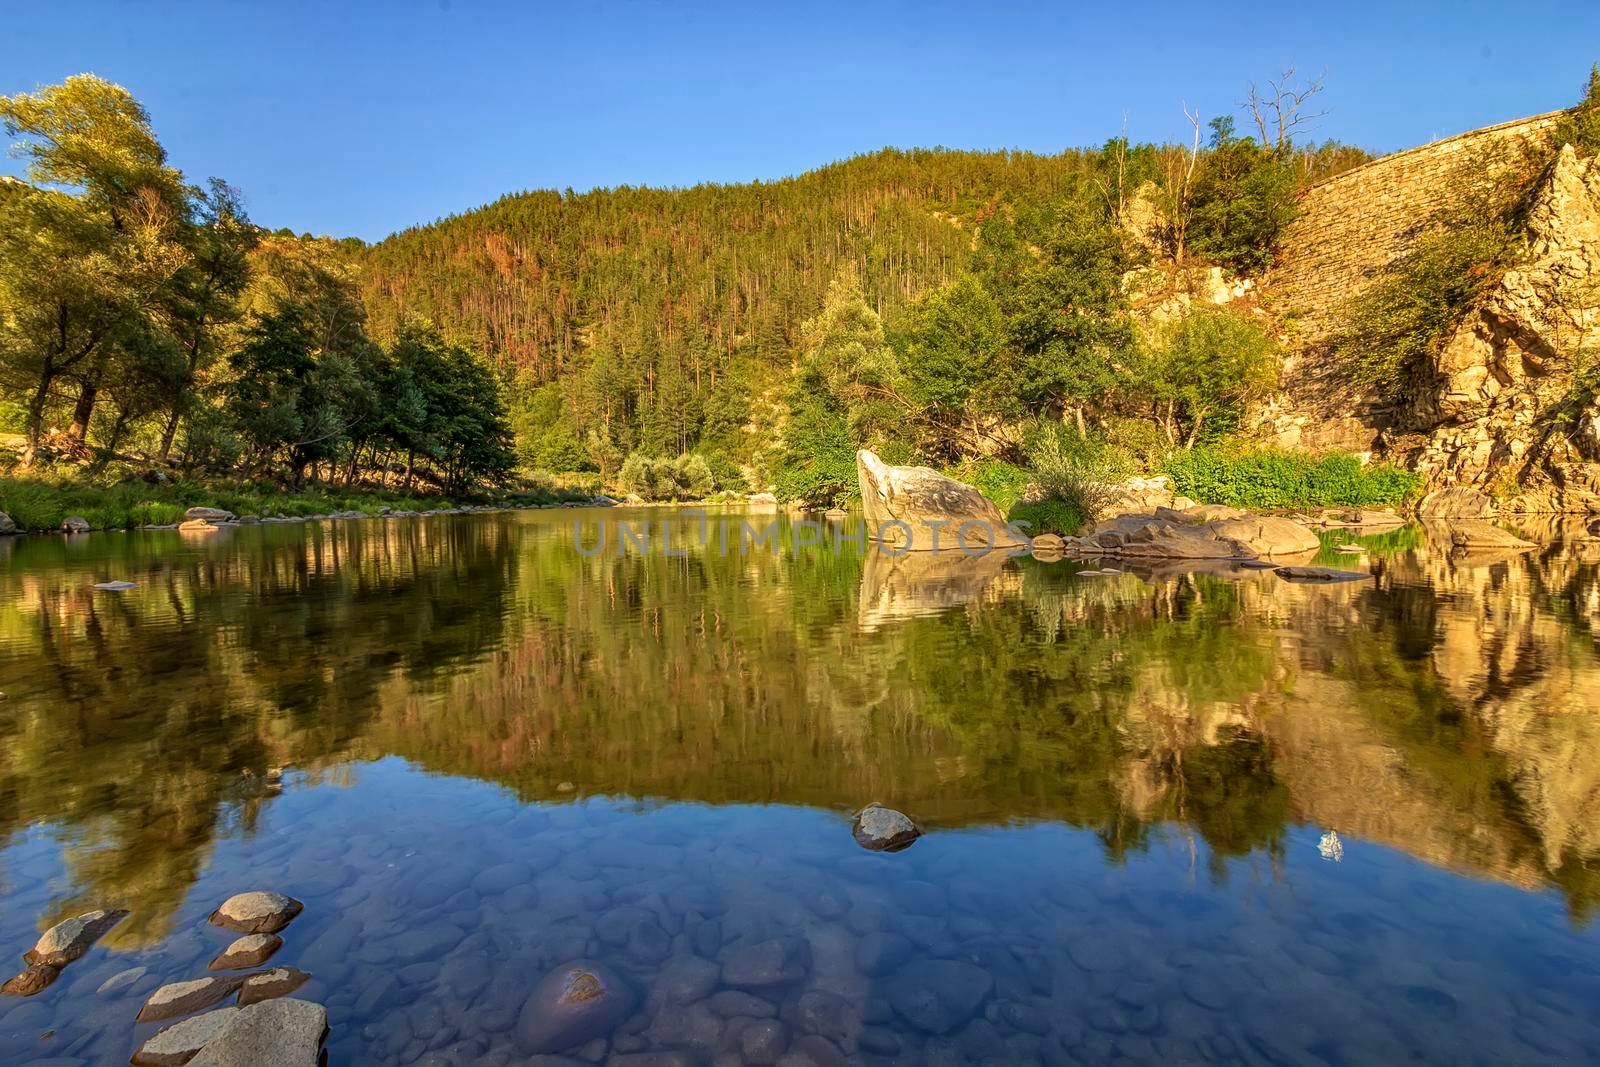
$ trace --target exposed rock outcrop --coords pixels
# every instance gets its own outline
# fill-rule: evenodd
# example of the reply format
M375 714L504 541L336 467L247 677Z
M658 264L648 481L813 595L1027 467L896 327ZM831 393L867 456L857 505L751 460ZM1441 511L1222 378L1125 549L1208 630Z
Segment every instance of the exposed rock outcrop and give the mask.
M913 551L965 551L1027 547L1028 541L1009 526L997 507L976 489L926 467L900 467L884 464L871 450L857 452L857 471L868 537L897 549Z

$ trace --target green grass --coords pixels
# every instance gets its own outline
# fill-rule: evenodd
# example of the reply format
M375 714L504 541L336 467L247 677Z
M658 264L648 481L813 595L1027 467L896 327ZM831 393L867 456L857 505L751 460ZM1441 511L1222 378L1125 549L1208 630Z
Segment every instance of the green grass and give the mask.
M0 512L7 513L22 531L52 531L61 529L65 517L79 514L95 529L127 529L180 522L186 509L193 506L219 507L240 515L299 517L341 511L424 510L487 502L488 497L452 498L434 494L407 494L313 488L294 492L281 491L269 484L181 482L157 485L138 481L92 481L70 476L0 477ZM533 504L580 498L584 494L533 484L498 495L494 501L515 504Z
M1176 491L1197 501L1258 510L1328 507L1399 506L1415 496L1421 485L1416 474L1385 463L1362 465L1355 456L1338 453L1310 454L1270 448L1217 446L1182 450L1167 458L1165 469Z

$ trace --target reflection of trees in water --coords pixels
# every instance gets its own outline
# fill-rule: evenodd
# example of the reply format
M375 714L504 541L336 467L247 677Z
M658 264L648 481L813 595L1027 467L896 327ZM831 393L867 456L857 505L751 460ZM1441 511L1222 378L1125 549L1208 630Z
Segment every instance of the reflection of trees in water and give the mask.
M21 542L12 557L0 624L8 654L0 663L0 688L11 696L0 708L0 840L31 822L49 822L61 833L73 896L58 903L63 914L82 904L129 907L135 914L111 936L132 945L158 936L208 857L212 840L230 828L249 830L262 803L259 774L269 765L349 753L362 735L382 684L399 674L418 683L496 641L504 615L499 606L516 559L504 525L473 523L395 523L239 531L197 547L168 540L109 537L86 540L105 549L87 568L61 551L69 542L45 538ZM93 593L87 585L107 573L134 578L138 589L113 596Z
M934 584L904 568L870 573L858 552L579 556L566 523L548 516L261 529L173 553L168 542L108 537L92 562L69 558L64 540L19 542L8 569L0 624L9 652L0 670L0 832L46 820L68 837L71 875L84 903L132 905L144 921L123 937L157 934L222 832L248 825L262 802L241 770L396 753L438 771L501 781L526 798L557 799L563 781L584 791L689 800L805 803L843 810L872 799L900 806L938 826L1050 818L1097 831L1112 857L1146 846L1152 826L1170 823L1205 840L1216 878L1228 857L1282 851L1287 827L1302 822L1401 847L1429 861L1530 886L1558 884L1581 914L1597 899L1600 674L1590 625L1598 598L1594 567L1562 555L1466 568L1399 541L1374 582L1328 588L1290 585L1270 576L1082 580L1031 559ZM87 593L88 582L104 576L134 577L140 588L119 598Z

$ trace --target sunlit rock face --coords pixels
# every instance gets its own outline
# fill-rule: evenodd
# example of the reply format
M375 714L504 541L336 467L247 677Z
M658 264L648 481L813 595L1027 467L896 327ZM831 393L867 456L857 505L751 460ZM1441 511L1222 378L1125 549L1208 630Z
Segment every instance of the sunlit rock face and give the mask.
M868 535L881 543L912 551L960 551L967 549L1024 547L1028 542L1010 529L999 509L974 488L925 467L900 467L884 464L872 451L864 450L857 452L857 471Z
M1431 414L1439 423L1416 459L1416 467L1438 485L1459 482L1487 484L1509 468L1516 472L1520 490L1501 505L1508 512L1600 511L1600 420L1591 413L1579 419L1571 434L1548 435L1542 429L1550 413L1565 403L1573 384L1573 357L1600 342L1600 158L1583 159L1567 144L1536 187L1527 211L1525 258L1472 308L1439 352L1435 366L1441 385Z

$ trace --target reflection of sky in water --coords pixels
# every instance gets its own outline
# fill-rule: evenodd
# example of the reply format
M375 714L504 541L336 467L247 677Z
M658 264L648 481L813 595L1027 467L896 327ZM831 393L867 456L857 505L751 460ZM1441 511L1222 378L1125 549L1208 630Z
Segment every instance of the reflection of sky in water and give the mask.
M1376 581L1328 589L1251 578L1074 579L1071 566L1016 562L937 574L853 555L580 559L565 513L241 531L201 544L148 537L13 541L0 588L0 832L0 945L20 957L45 922L93 905L127 905L136 914L38 998L0 1001L0 1058L121 1062L155 1026L132 1027L136 1006L156 983L197 976L228 938L203 923L218 901L243 888L278 888L307 902L274 963L315 973L300 995L329 1005L333 1062L516 1062L512 1020L535 979L564 958L600 958L647 994L683 955L716 959L751 939L803 932L812 957L803 981L764 992L794 1035L821 1028L839 1051L928 1062L1223 1059L1261 1062L1576 1061L1600 1038L1591 1008L1600 983L1594 904L1600 737L1596 735L1595 568L1574 552L1481 565L1435 556L1415 533L1374 543ZM971 962L993 981L980 1005L933 1036L893 1009L897 978L934 959ZM710 1061L741 1029L699 1002L630 1020L605 1052L685 1048ZM896 856L866 854L850 840L847 811L874 798L912 812L934 831ZM94 993L104 979L133 965L149 974L116 998ZM282 796L266 796L261 771L292 763ZM107 576L140 583L116 599L84 588ZM842 999L827 1020L798 998L819 990Z

